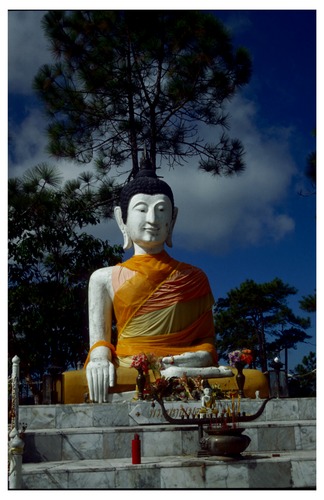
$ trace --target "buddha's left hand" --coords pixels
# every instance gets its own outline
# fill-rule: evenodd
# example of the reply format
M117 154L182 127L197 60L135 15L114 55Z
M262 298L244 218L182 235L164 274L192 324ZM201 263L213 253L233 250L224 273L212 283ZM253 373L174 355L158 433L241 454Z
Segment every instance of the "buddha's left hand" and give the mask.
M167 368L173 366L197 368L204 367L208 367L213 365L213 361L212 356L209 352L205 351L198 351L196 352L190 352L184 353L180 355L170 356L162 358L162 364Z

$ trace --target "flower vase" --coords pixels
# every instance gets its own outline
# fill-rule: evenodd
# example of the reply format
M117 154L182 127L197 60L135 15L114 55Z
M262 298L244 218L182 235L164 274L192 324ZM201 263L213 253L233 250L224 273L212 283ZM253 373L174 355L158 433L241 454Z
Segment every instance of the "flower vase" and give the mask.
M146 383L146 376L143 371L143 370L139 368L138 370L138 374L136 380L138 391L138 399L143 400L144 398L144 391Z
M244 392L245 376L243 373L243 369L245 365L245 363L240 362L236 362L235 365L236 370L237 368L236 382L239 390L238 392L241 398L243 398L245 397Z

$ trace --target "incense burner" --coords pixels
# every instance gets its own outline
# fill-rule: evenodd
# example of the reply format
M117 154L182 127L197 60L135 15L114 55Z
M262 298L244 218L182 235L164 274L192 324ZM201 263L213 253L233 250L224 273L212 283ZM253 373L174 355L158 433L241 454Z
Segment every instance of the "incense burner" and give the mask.
M226 457L240 458L240 454L250 445L251 438L243 434L245 428L212 429L208 428L203 431L209 436L200 438L201 452L198 452L198 455L208 455Z

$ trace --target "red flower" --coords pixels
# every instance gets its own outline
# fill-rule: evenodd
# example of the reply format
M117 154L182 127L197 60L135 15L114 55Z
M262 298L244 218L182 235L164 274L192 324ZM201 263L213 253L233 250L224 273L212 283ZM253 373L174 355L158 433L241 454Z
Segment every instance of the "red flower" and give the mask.
M149 367L149 362L147 356L144 354L146 353L141 353L137 355L134 355L132 358L132 362L130 366L131 367L138 369L136 370L141 370L146 374L148 373Z
M230 365L234 366L239 362L250 365L251 364L253 360L252 351L249 349L244 349L240 350L236 350L228 354L229 357Z
M252 363L253 359L252 355L252 351L248 349L243 349L242 352L241 357L241 361L244 362L249 365Z

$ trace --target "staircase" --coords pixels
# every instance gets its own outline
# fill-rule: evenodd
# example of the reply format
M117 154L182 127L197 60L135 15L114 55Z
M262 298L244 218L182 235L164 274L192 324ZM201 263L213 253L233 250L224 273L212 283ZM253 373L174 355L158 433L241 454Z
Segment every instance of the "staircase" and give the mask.
M166 423L156 407L153 411L150 402L131 401L132 394L114 395L112 402L101 404L20 406L19 411L20 424L27 424L23 462L22 489L236 489L298 489L303 488L314 489L316 485L316 415L315 398L286 399L274 399L269 401L263 413L257 420L244 424L245 433L252 439L241 460L221 460L217 457L197 457L199 438L197 427L192 425L174 425ZM131 458L131 442L136 432L140 436L142 456L141 464L133 466ZM241 411L251 415L261 406L261 400L246 399L241 401Z

